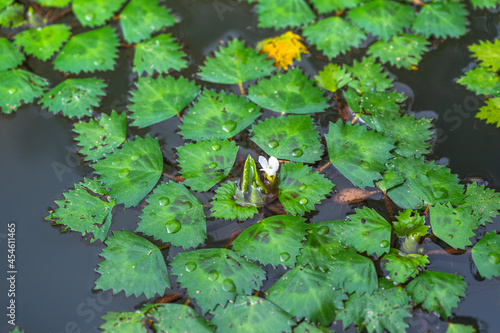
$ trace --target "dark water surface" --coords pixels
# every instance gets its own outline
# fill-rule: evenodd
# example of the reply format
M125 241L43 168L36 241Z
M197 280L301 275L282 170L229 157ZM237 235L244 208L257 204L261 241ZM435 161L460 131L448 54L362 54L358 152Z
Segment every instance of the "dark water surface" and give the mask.
M0 267L5 273L7 223L16 222L17 256L17 283L16 287L17 323L28 332L78 333L97 332L106 311L134 311L148 300L144 297L125 297L123 292L114 295L110 292L92 291L98 275L95 271L103 245L100 241L90 244L88 236L84 239L74 232L61 233L60 229L43 220L56 199L62 199L62 194L85 176L91 175L91 169L83 163L73 139L72 122L60 116L54 116L35 105L27 105L11 115L0 114L0 211L2 223L0 233ZM412 96L411 111L437 117L436 126L440 132L432 157L445 163L461 177L480 177L486 179L491 187L500 192L500 130L473 117L483 101L454 82L470 64L471 60L466 46L481 39L492 39L498 36L498 14L490 11L477 11L470 16L471 32L459 40L447 41L425 56L418 70L411 72L389 68L398 80L397 88ZM192 76L205 56L217 48L221 41L234 36L252 43L275 34L273 30L256 29L256 16L247 4L234 1L170 1L165 2L183 20L171 30L183 44L190 57L190 67L181 74ZM479 280L471 261L470 253L454 256L440 253L441 247L430 239L425 244L425 251L431 251L429 269L463 275L468 284L466 297L454 311L451 321L472 324L482 332L500 332L500 279ZM97 74L109 81L108 95L103 101L102 111L109 112L112 108L122 112L127 104L128 92L137 78L131 74L132 50L122 48L117 72ZM174 148L183 144L182 138L175 132L180 121L176 118L151 126L150 135L159 138L165 158L175 160ZM233 222L208 219L209 246L223 246L233 229L255 223L255 219L238 225ZM448 326L436 316L417 309L408 332L444 332ZM141 209L132 208L125 211L120 207L115 208L111 230L135 229ZM318 212L310 217L313 222L343 218L354 210L350 207L342 207L327 201L318 207ZM29 63L36 73L48 77L53 85L63 77L42 63L30 59ZM309 74L314 74L325 64L312 57L305 57L301 65ZM331 113L319 116L318 128L323 129L337 117ZM0 284L0 308L4 309L7 305L4 295L6 280L2 278ZM11 327L6 324L5 315L1 310L0 332L7 332ZM349 186L340 178L334 180L337 189ZM197 197L204 203L208 203L211 195L201 194ZM490 225L479 231L480 235L495 229ZM249 153L251 145L242 144L244 153ZM344 331L339 323L333 326L338 333ZM278 276L284 272L279 269L270 276ZM371 201L369 205L378 206L379 202ZM332 167L326 172L331 174L336 171ZM129 135L142 132L129 131ZM351 327L348 332L356 331Z

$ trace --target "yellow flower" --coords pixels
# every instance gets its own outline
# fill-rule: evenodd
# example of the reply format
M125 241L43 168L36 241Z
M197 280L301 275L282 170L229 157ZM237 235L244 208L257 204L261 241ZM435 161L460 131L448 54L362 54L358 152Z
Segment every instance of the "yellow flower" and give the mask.
M296 59L300 61L302 53L309 53L307 49L302 42L302 38L290 31L279 36L261 41L257 46L260 53L267 53L268 59L272 59L275 61L274 65L279 68L287 69L293 62Z

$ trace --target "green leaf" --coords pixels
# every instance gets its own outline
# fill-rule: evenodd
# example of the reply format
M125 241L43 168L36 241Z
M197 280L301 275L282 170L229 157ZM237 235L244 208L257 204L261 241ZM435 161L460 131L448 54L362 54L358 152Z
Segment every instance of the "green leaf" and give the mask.
M238 149L234 141L215 139L210 141L200 141L177 148L179 158L178 160L182 175L185 179L184 184L192 188L193 190L202 192L207 191L223 179L228 175L235 161Z
M8 28L16 28L28 23L24 19L24 15L25 9L23 5L18 3L11 4L13 5L8 5L5 9L0 12L0 26Z
M14 2L14 0L0 0L0 11L4 9L8 6Z
M374 131L367 130L365 126L346 124L338 120L336 123L330 123L329 133L325 135L330 160L337 169L355 185L364 188L367 186L374 186L373 181L383 178L380 172L385 171L385 165L393 156L390 152L394 147L395 140Z
M72 0L35 0L35 1L43 6L50 7L64 7L68 5L71 1Z
M312 81L298 68L288 70L285 74L279 73L268 79L264 79L249 88L248 98L257 104L272 111L290 113L304 114L309 113L324 112L328 105L328 99L324 96L320 88L314 86Z
M375 58L379 58L381 62L388 63L399 68L411 69L418 65L423 53L428 50L430 43L426 38L418 35L406 34L394 35L389 41L380 40L370 45L367 53Z
M354 61L352 66L344 66L354 79L348 83L349 86L361 93L373 90L384 92L388 89L392 87L392 78L388 77L388 73L384 71L381 65L372 57L365 57L360 61Z
M262 206L245 199L245 194L237 188L237 185L233 182L229 182L221 185L217 190L212 202L213 207L211 209L211 216L218 218L223 218L229 220L234 219L245 220L252 217L255 213L259 213L257 207Z
M361 295L357 293L351 294L348 301L345 302L345 309L342 311L338 311L336 320L342 320L345 329L352 323L358 326L360 330L366 327L368 333L373 331L382 332L386 330L393 333L405 333L408 325L404 320L412 315L408 312L411 308L410 304L410 299L404 290L398 286L391 289L381 288L371 295L367 293Z
M251 130L252 136L252 141L256 143L264 152L279 159L283 159L298 162L313 163L321 159L323 152L314 123L311 117L307 115L292 115L285 117L269 118L253 126Z
M111 212L116 202L108 197L105 201L103 198L109 194L107 190L101 187L101 183L96 180L90 180L85 177L82 182L75 184L74 189L64 193L64 200L56 200L55 202L59 207L54 210L44 219L53 221L55 225L64 225L63 233L69 229L73 231L79 232L84 236L89 233L93 233L92 242L99 238L102 242L106 239L111 222L112 217Z
M81 72L85 72L104 71L113 69L115 65L115 61L117 57L119 42L114 29L107 26L102 28L85 32L71 37L54 61L54 68L61 71L77 74Z
M353 88L349 87L343 94L346 101L351 110L365 119L365 117L375 116L375 120L381 118L380 123L385 123L385 117L390 117L392 118L400 116L401 111L401 107L399 104L404 102L406 98L404 95L394 90L390 92L370 90L360 94ZM372 121L373 125L377 125L377 121ZM379 115L384 112L386 114ZM379 128L383 128L380 124ZM387 131L390 133L393 131Z
M474 236L474 231L479 225L478 218L472 215L472 209L461 206L454 208L448 205L437 204L429 209L432 229L433 233L448 244L455 248L464 249L468 245L472 245L469 239Z
M137 43L149 38L153 33L164 27L168 27L173 25L178 21L170 12L170 10L160 5L157 0L131 0L123 10L120 16L120 22L122 29L124 39L129 43Z
M423 303L423 308L429 311L435 311L446 320L451 314L451 309L457 306L460 297L465 297L465 286L468 284L463 281L463 277L457 275L446 273L431 271L426 271L417 277L407 285L407 290L417 304Z
M145 139L138 137L133 141L129 141L123 144L121 149L117 150L110 154L103 160L99 160L92 166L97 174L102 176L98 179L104 182L105 186L110 189L110 195L115 198L118 204L122 203L125 204L125 208L138 205L143 198L148 194L158 181L163 171L163 159L157 139L152 138L148 135Z
M425 269L425 265L430 263L426 255L415 254L411 253L409 254L405 254L396 249L391 248L389 253L385 254L382 258L382 260L388 260L385 264L385 269L390 271L390 276L393 281L399 284L404 283L410 278L415 277L419 272L419 266L421 269Z
M208 322L198 313L188 306L174 303L166 303L152 309L148 314L156 320L152 324L153 329L156 333L179 332L207 333L214 332L214 328L208 324Z
M107 20L113 17L114 13L120 9L126 0L110 0L106 1L96 0L73 0L72 10L76 17L83 26L96 27L105 24Z
M206 237L206 221L203 207L196 197L190 193L184 185L171 181L157 186L152 194L147 200L147 205L143 208L143 212L136 232L141 232L163 242L169 242L174 246L180 246L184 248L195 247L202 243Z
M102 318L106 322L98 327L107 333L138 333L147 332L143 325L144 314L141 312L107 312Z
M107 247L102 250L101 255L105 260L99 263L99 268L95 271L101 275L96 281L96 285L95 289L100 289L105 290L112 289L114 295L123 289L126 296L134 295L138 298L143 292L148 299L157 294L163 295L165 288L170 288L170 283L166 265L162 254L158 247L147 240L127 230L116 231L115 233L106 240Z
M347 17L357 25L376 36L378 36L383 40L388 40L394 35L402 31L402 30L410 25L414 17L414 10L410 6L389 0L372 0L372 1L365 3L358 7L349 11Z
M126 140L127 118L125 113L119 114L114 111L112 111L110 115L102 114L101 119L97 120L91 119L87 122L80 121L80 122L74 124L74 132L78 134L75 139L82 148L80 149L79 153L86 156L85 161L95 161L103 158L108 154L112 153L117 148Z
M2 51L0 54L0 72L15 68L20 65L21 65L25 57L8 39L0 37L0 48Z
M203 81L226 84L235 84L257 79L271 74L274 69L273 60L267 60L264 54L260 55L253 49L245 47L245 42L234 39L228 43L226 47L222 47L214 53L214 57L207 58L206 62L201 68L199 75Z
M358 47L366 37L365 33L362 30L340 17L327 17L329 18L322 19L309 26L305 27L303 33L310 43L313 44L329 58L333 58L348 51L352 48Z
M420 11L414 21L412 26L412 30L427 37L434 36L437 38L448 38L446 37L456 38L464 35L467 31L466 27L467 23L466 17L467 13L464 4L455 2L445 2L437 1L425 5Z
M136 45L135 50L133 71L140 75L145 72L149 75L153 75L155 71L161 74L166 73L171 69L177 71L187 67L186 54L182 51L180 46L176 42L174 37L170 34L161 34Z
M293 329L293 333L334 333L333 331L325 327L321 326L317 327L318 326L305 322L307 321L303 321Z
M311 0L314 6L317 10L319 14L323 14L328 13L333 11L342 10L355 7L359 5L359 4L363 2L362 0Z
M486 121L487 124L495 124L497 128L500 127L500 98L496 97L497 98L491 98L486 101L486 105L481 107L475 117Z
M338 288L348 293L352 293L355 292L360 295L366 293L371 294L378 288L377 273L374 264L370 259L359 254L351 252L341 252L335 255L335 260L329 264L329 273L331 284L334 288Z
M297 214L301 215L308 211L315 209L314 205L320 203L320 200L324 199L326 195L330 194L334 186L327 178L317 172L313 172L311 167L298 163L291 162L282 165L279 175L279 199L287 213L295 215Z
M54 53L58 51L71 35L69 27L63 24L55 24L57 25L52 25L34 29L29 29L21 32L14 37L15 44L19 47L23 47L25 53L32 55L44 61L48 60Z
M476 332L475 328L471 325L466 325L453 323L449 323L446 333L474 333Z
M311 9L304 0L268 0L264 1L259 1L257 5L258 21L258 28L268 28L273 27L276 29L300 26L308 23L314 20L315 16Z
M149 77L139 78L137 84L137 90L132 91L131 101L133 102L129 107L132 113L131 117L135 120L132 125L140 127L145 127L168 119L176 115L189 105L196 97L199 93L200 88L192 81L190 81L181 76L176 80L173 76L162 77L160 76L155 79Z
M39 102L44 108L48 108L50 112L56 114L61 111L64 116L81 118L85 116L92 116L93 108L100 106L100 98L105 95L104 89L108 86L103 80L95 78L87 78L71 79L71 78L60 83L56 87L45 93Z
M205 90L198 100L183 118L183 124L179 126L181 130L180 134L186 139L196 140L201 139L229 139L242 131L253 123L260 115L260 107L249 101L244 97L237 96L231 93L227 94L223 91L219 93L211 90Z
M218 306L213 312L214 316L209 323L217 326L217 332L223 333L230 332L292 332L291 328L295 323L292 319L289 314L274 304L264 299L253 296L237 296L234 302L230 301L225 307Z
M4 113L8 114L16 110L23 103L30 103L35 99L39 97L43 94L44 88L48 83L46 79L30 72L21 69L17 69L1 72L0 73L0 95L2 98L0 101L0 107Z
M492 72L497 72L500 68L500 42L497 38L493 42L489 41L481 41L477 44L470 45L469 49L472 53L474 57L481 61L481 66L484 67L490 68Z
M468 71L456 81L458 83L467 87L467 89L474 91L476 94L493 95L499 95L500 91L500 85L499 83L500 79L497 73L488 68L480 65L480 66Z
M299 216L281 215L276 215L264 219L246 229L232 242L234 251L243 256L254 261L258 261L263 265L271 264L274 266L281 264L286 267L293 267L296 261L302 247L302 242L305 238L307 226L305 219Z
M429 227L425 225L425 217L418 214L418 212L415 212L411 209L407 209L400 212L397 217L397 221L393 221L394 230L398 238L399 237L406 237L415 235L419 236L423 236L427 235Z
M284 274L267 292L267 299L300 320L304 318L310 321L319 323L323 325L328 326L333 322L335 311L343 308L343 302L347 297L343 290L336 290L330 286L328 274L320 271L316 271L309 267L296 267Z
M314 77L316 82L318 86L328 91L335 92L339 89L343 87L352 80L351 74L344 69L335 64L331 63L324 67L322 71L319 71L319 75Z
M463 205L465 207L470 207L473 211L473 215L479 217L479 223L485 225L486 222L494 223L493 222L492 218L499 214L500 206L500 194L491 189L485 188L485 185L479 185L475 182L467 185L467 189L465 195L465 201Z
M175 256L171 263L172 269L172 274L178 275L178 280L181 284L181 287L186 288L191 298L195 298L198 305L203 309L204 313L214 308L218 304L225 304L229 300L234 300L237 295L242 295L251 294L253 290L258 290L262 284L262 280L265 279L265 271L258 265L251 263L240 257L234 252L228 249L202 249L189 252L183 252Z
M362 252L367 251L368 255L375 253L379 256L389 251L390 247L391 229L391 225L373 209L366 207L362 209L356 209L356 213L348 216L348 220L345 221L345 225L343 227L345 240L342 241L347 245L354 247L357 251Z
M494 276L500 276L500 237L496 231L492 231L484 235L474 246L472 250L472 257L477 268L480 274L486 278L490 279Z

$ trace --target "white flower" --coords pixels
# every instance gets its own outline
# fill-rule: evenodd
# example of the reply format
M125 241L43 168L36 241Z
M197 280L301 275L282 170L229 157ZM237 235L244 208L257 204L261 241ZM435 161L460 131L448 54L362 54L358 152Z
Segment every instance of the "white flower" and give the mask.
M279 168L279 163L278 159L272 156L269 158L269 162L265 157L259 155L259 162L262 167L261 171L265 171L268 177L274 177Z

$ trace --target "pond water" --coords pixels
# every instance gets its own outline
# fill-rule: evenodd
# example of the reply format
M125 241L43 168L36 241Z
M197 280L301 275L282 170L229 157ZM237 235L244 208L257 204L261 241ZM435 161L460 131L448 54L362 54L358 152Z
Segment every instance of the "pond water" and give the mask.
M44 219L55 200L82 178L91 174L91 170L77 153L72 131L72 122L60 116L54 116L35 105L26 105L11 115L0 114L0 204L3 222L0 237L1 253L6 253L6 223L16 222L17 256L18 271L16 288L17 322L27 333L40 332L96 332L106 311L132 311L148 301L144 296L126 298L123 292L114 295L110 292L92 291L98 275L95 271L103 245L99 240L94 243L74 232L63 233ZM471 60L466 46L481 39L493 39L499 35L498 14L492 11L476 11L469 17L471 31L461 39L444 42L435 50L425 55L417 71L411 71L390 69L397 79L397 87L411 97L411 111L437 118L436 127L441 131L431 157L447 164L461 178L477 177L486 179L491 187L500 192L500 130L473 117L482 101L470 92L454 82L469 65ZM189 68L181 73L186 76L194 74L205 56L217 48L221 40L237 37L251 43L276 34L272 29L256 29L256 16L247 4L234 1L171 0L164 3L183 19L170 31L182 41L191 57ZM425 242L425 251L432 251L430 269L462 275L468 284L466 297L453 312L451 321L472 324L481 332L497 332L500 327L500 282L498 278L479 280L471 262L470 252L459 255L442 254L440 245L430 239ZM108 95L103 102L102 110L107 113L112 109L123 111L127 103L128 93L136 78L131 73L131 49L121 48L118 70L100 75L109 81ZM183 140L175 131L180 122L176 117L151 127L150 135L159 138L163 153L169 159L175 159L174 147L183 146ZM223 246L234 229L246 227L260 216L242 224L212 219L208 219L209 247ZM447 325L436 316L417 310L410 322L409 332L445 332ZM312 222L343 218L354 209L325 201L314 214L309 215ZM124 211L121 205L114 214L111 230L134 229L141 213L140 207ZM62 79L60 75L36 60L30 60L29 64L36 73L56 82ZM315 74L325 63L311 56L303 59L301 67L310 74ZM318 117L319 128L325 129L329 121L337 118L336 114L329 113ZM338 189L348 187L346 180L339 177L333 180ZM0 324L0 332L7 332L10 328L3 318ZM197 195L202 203L208 203L210 195ZM271 273L271 279L277 278L284 271L279 269ZM381 206L382 202L372 200L367 203L374 207ZM494 229L489 225L478 232L482 234ZM0 308L5 309L7 303L2 294ZM336 332L344 332L339 323L333 325ZM0 290L6 290L6 280L1 279ZM139 134L145 131L129 131L129 135ZM221 10L217 3L224 3L226 11ZM327 174L335 173L334 167L329 167ZM350 59L355 53L341 58ZM2 257L2 272L5 261ZM347 332L356 332L352 327Z

